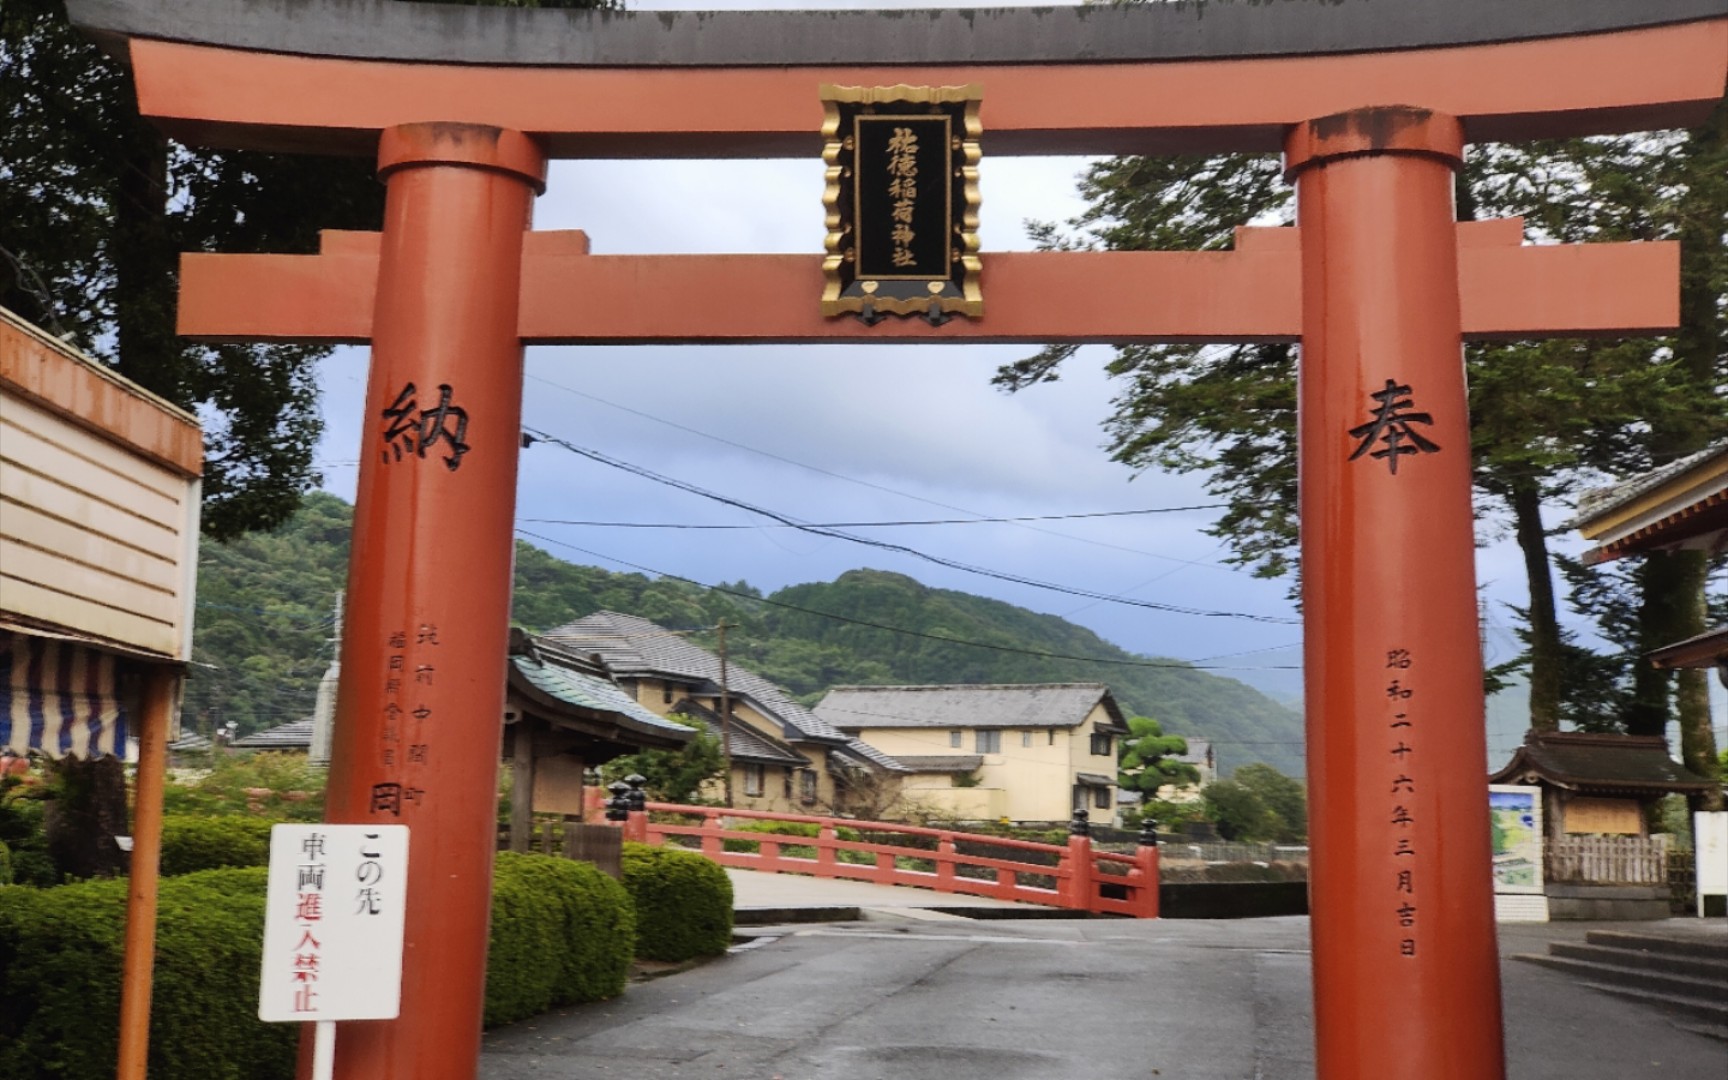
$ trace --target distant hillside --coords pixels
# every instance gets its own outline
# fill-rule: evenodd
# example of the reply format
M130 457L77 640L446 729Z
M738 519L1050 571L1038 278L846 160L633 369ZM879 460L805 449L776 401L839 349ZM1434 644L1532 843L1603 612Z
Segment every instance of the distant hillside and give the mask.
M513 621L537 632L603 608L638 615L679 630L713 626L722 618L741 625L727 637L736 659L810 703L835 684L1094 681L1107 683L1127 711L1156 717L1174 732L1213 739L1226 770L1256 760L1301 775L1301 716L1243 683L1172 661L1136 656L1063 619L964 592L929 588L904 575L872 570L852 570L833 582L793 586L766 597L745 583L726 586L733 596L674 581L567 563L525 543L518 543ZM279 531L202 547L195 657L201 664L187 693L188 726L235 720L243 733L307 715L331 650L333 604L345 577L351 506L322 492L309 497L299 515ZM948 637L998 648L949 642ZM712 648L711 637L693 636Z

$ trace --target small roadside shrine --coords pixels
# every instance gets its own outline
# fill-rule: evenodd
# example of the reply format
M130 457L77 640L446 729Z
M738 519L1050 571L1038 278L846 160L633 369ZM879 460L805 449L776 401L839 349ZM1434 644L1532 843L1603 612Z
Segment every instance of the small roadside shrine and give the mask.
M137 741L137 771L121 1006L120 1075L142 1075L147 1045L166 745L177 713L181 674L190 655L199 523L202 434L195 418L0 307L0 430L5 438L0 470L0 669L6 681L6 707L0 710L0 747L21 758L34 752L57 758L128 757L130 742Z
M1571 526L1595 545L1582 557L1585 564L1598 564L1630 556L1689 553L1700 559L1728 550L1728 440L1720 440L1693 453L1636 476L1584 493ZM1694 793L1692 822L1699 915L1728 913L1728 809L1724 809L1723 781L1712 731L1708 724L1681 724L1681 758L1692 775L1710 782ZM1644 659L1656 668L1675 671L1680 697L1694 706L1708 709L1708 670L1713 669L1728 686L1728 625L1710 629L1704 625L1702 596L1695 612L1700 616L1681 632L1692 636L1649 652Z
M1696 795L1709 789L1711 783L1672 760L1663 738L1577 732L1531 732L1508 764L1490 778L1490 784L1532 785L1541 789L1544 865L1549 919L1667 918L1669 911L1666 836L1650 834L1647 824L1650 806L1668 794Z

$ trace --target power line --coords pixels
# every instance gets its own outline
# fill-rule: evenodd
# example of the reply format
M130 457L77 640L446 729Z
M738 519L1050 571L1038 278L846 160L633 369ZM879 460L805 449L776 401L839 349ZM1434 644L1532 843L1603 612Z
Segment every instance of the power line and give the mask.
M908 546L854 535L834 529L801 522L787 516L653 471L531 428L524 428L535 438L558 446L577 455L663 485L769 518L782 524L813 535L842 540L907 555L938 565L1003 581L1084 598L1176 614L1218 618L1233 618L1266 623L1299 624L1299 620L1276 616L1195 608L1146 600L1141 600L1056 584L1020 575L993 570L930 554Z
M818 610L705 583L594 551L518 528L517 535L564 548L645 573L689 584L705 590L749 601L851 624L933 641L1048 659L1068 660L1118 666L1186 670L1297 670L1297 665L1257 667L1197 665L1188 663L1078 656L968 640L913 630Z
M777 523L773 525L676 523L652 523L536 518L521 518L522 523L619 528L683 530L753 530L765 528L873 528L1031 522L1036 521L1090 519L1172 513L1219 508L1228 504L1212 503L1146 509L1024 516L874 521L847 521L790 525Z
M975 511L896 489L806 463L716 435L537 376L529 375L529 379L591 401L674 429L684 434L695 435L727 446L822 475L928 505L968 515L975 519L986 516ZM1026 522L1016 522L1018 527L1053 537L1181 564L1233 572L1235 568L1210 562L1191 560L1055 531Z

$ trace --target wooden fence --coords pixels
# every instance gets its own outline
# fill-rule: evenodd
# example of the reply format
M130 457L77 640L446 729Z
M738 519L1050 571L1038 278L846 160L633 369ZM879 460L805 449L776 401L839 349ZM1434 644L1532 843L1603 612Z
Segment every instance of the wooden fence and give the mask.
M1618 836L1571 836L1548 840L1546 847L1546 879L1551 882L1629 885L1662 885L1667 883L1667 836L1657 835L1650 837Z
M509 828L500 828L498 835L498 850L514 850L564 856L575 860L591 862L604 872L617 879L621 874L622 832L616 825L584 824L578 817L535 815L527 834L518 844L512 845Z
M1158 847L1142 846L1132 855L1095 850L1087 836L1073 836L1065 846L901 824L650 802L644 812L631 813L625 825L625 839L691 848L727 867L924 888L936 891L1048 905L1067 909L1149 918L1158 914ZM758 822L788 825L783 831L763 831Z

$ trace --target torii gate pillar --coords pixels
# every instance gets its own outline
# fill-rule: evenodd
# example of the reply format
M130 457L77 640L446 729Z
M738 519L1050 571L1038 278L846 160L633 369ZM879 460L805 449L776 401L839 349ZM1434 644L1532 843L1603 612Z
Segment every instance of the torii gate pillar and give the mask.
M406 890L421 900L408 907L399 1020L342 1025L334 1075L343 1080L411 1080L472 1075L480 1044L495 828L498 718L503 714L523 365L518 319L522 250L533 197L544 185L545 158L537 143L519 132L466 124L407 124L382 132L378 168L387 188L365 416L390 437L367 441L360 461L336 729L326 800L327 821L405 823L413 829Z
M1423 1080L1503 1076L1503 1046L1486 800L1481 796L1485 737L1473 559L1470 442L1462 345L1452 173L1462 162L1463 133L1456 118L1412 108L1359 110L1297 125L1286 139L1286 164L1298 187L1303 302L1298 399L1307 727L1312 849L1311 901L1318 1075L1330 1080Z

